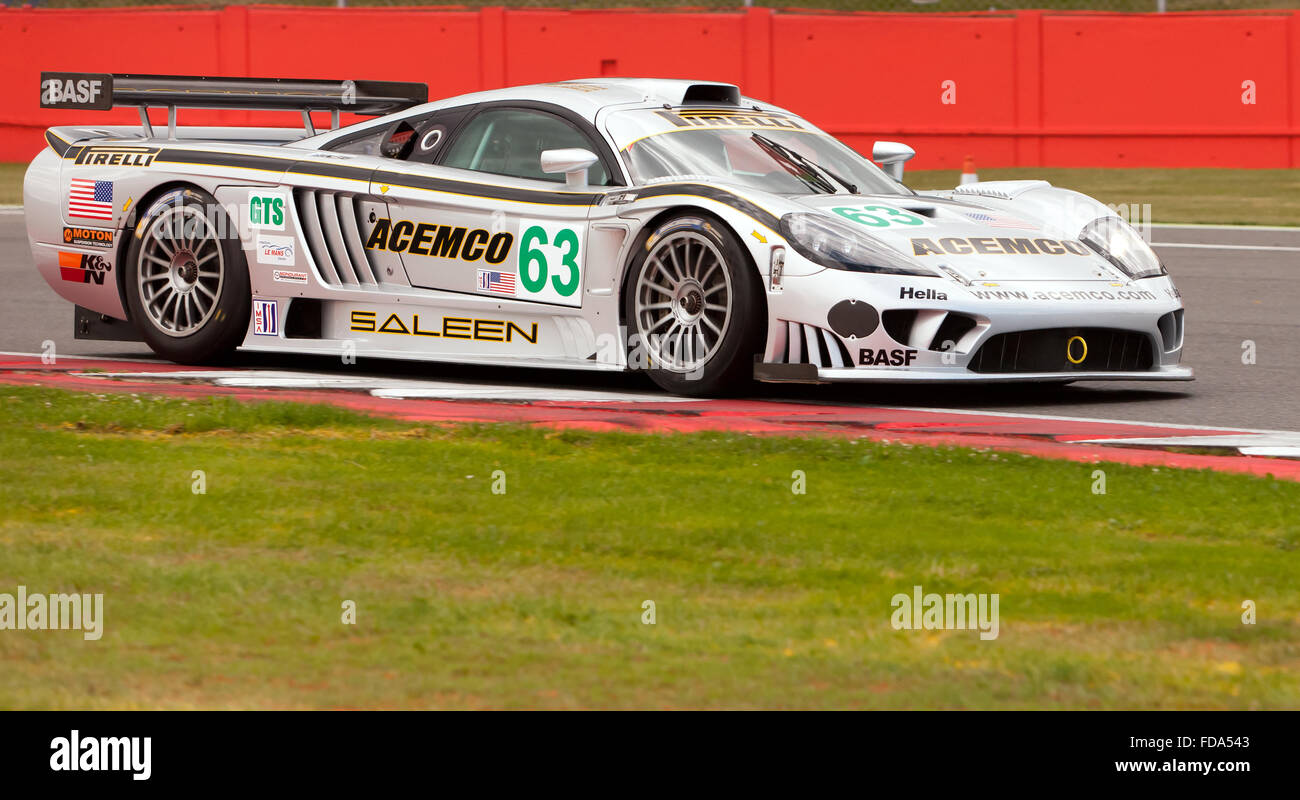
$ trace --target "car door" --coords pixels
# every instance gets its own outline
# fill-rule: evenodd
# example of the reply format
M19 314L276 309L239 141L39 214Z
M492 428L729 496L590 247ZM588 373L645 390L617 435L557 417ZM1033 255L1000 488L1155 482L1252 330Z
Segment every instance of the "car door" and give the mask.
M543 106L489 104L474 107L453 127L419 129L413 132L414 147L401 165L375 173L372 191L386 198L390 214L373 228L365 246L398 253L413 286L490 296L561 306L582 306L589 212L602 186L621 181L613 175L613 156L581 120ZM539 158L544 150L582 147L602 157L588 172L588 187L567 187L564 176L543 174Z

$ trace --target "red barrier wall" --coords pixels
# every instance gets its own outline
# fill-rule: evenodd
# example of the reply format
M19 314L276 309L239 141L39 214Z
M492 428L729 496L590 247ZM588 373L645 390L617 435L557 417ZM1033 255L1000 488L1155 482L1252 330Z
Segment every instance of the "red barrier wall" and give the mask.
M40 134L47 126L92 120L132 122L135 112L47 111L37 107L40 70L287 77L426 80L434 98L513 84L597 76L644 76L698 78L738 83L747 94L796 110L865 153L875 138L902 139L918 149L917 168L956 167L968 153L982 166L1169 166L1300 167L1300 26L1300 11L1145 15L1025 11L978 14L819 14L752 9L722 12L576 11L489 8L345 9L234 5L220 10L143 9L0 10L0 161L27 160L44 144ZM183 122L198 124L293 124L287 115L181 111ZM1245 81L1254 81L1255 103L1243 103ZM946 81L955 82L955 103L943 102Z

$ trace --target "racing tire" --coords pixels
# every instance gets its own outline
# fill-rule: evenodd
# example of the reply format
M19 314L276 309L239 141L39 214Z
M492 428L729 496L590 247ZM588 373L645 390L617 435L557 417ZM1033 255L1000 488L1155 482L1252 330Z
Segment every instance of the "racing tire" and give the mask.
M629 368L647 371L653 381L668 392L691 396L712 396L737 393L752 384L754 356L760 352L766 331L766 311L759 278L742 245L728 227L712 216L694 212L678 214L663 220L646 239L632 263L624 293L624 318L627 323Z
M184 364L210 363L225 358L239 346L247 332L252 302L248 268L235 227L212 195L196 188L178 188L159 195L145 211L131 233L123 279L129 314L143 340L161 357Z

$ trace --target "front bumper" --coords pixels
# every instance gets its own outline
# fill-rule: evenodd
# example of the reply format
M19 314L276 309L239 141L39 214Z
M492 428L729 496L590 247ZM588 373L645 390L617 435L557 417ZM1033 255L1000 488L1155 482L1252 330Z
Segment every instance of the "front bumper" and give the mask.
M1023 383L1040 383L1085 381L1190 381L1194 379L1193 368L1184 366L1163 366L1150 370L1131 372L1085 372L1003 373L997 374L981 373L952 369L875 369L820 367L809 365L795 365L755 363L754 379L765 382L818 383L946 383L958 382L968 384Z
M1168 277L1128 283L1039 281L968 286L944 279L824 271L786 277L779 291L767 285L768 337L764 355L753 371L757 380L779 382L923 383L932 382L987 383L1101 381L1192 381L1193 369L1180 365L1183 337L1182 302ZM1044 369L1066 353L1069 346L1070 362ZM1005 360L986 357L991 353L1014 354ZM1085 341L1067 344L1077 332Z

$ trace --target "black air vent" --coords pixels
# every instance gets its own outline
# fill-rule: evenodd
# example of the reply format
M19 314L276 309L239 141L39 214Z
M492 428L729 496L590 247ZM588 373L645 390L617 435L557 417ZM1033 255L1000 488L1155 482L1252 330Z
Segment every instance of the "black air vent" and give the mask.
M683 105L695 105L702 104L739 106L741 97L738 87L723 84L694 84L686 88L682 101Z
M982 373L1067 373L1074 372L1143 371L1151 369L1155 361L1151 337L1141 332L1092 328L1069 328L1040 330L998 334L986 341L976 352L968 366L971 371Z

